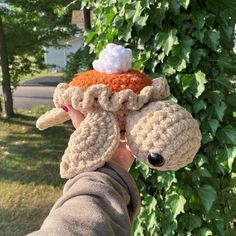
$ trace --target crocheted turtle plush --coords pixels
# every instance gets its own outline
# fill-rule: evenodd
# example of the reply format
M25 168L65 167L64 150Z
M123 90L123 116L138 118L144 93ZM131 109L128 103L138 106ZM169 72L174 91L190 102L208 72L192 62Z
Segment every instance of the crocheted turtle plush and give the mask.
M201 136L198 124L186 110L172 101L161 100L169 96L169 88L166 80L162 78L157 78L152 80L146 75L136 70L132 70L131 64L132 58L132 54L131 50L115 44L109 44L101 52L98 59L93 62L93 69L82 73L74 77L70 83L60 83L55 90L53 100L56 107L42 115L37 121L36 126L41 130L64 122L70 119L69 115L61 109L61 104L70 105L85 115L85 118L71 136L60 165L60 173L62 178L72 178L81 172L94 170L102 166L111 158L119 143L120 137L120 131L125 131L127 143L134 156L148 166L160 170L176 170L188 164L192 161L200 146Z

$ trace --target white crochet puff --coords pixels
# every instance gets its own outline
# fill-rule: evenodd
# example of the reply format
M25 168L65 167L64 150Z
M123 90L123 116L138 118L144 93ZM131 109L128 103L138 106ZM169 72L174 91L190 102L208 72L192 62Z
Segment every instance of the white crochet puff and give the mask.
M97 71L107 73L107 74L120 73L126 72L132 68L131 66L132 60L132 52L130 49L122 47L122 46L114 44L108 44L105 49L103 49L99 55L99 59L94 61L93 64L93 68Z

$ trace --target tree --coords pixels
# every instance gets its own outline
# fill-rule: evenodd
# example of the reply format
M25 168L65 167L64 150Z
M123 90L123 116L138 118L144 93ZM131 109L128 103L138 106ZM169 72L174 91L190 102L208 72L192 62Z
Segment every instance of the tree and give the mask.
M0 101L1 102L1 106L3 109L2 113L3 111L4 116L8 118L9 117L13 115L13 105L11 88L10 83L10 77L8 60L8 56L6 47L5 43L5 39L2 21L2 14L4 14L8 13L9 10L7 5L5 4L1 4L0 7L0 59L2 72L3 82L2 80L3 94L3 101Z
M5 3L9 4L11 9L9 14L2 15L2 25L4 26L5 42L8 42L2 45L2 51L7 59L9 66L9 74L4 73L3 88L4 94L7 94L8 99L5 99L3 110L6 111L6 116L9 117L13 114L12 98L10 90L11 86L15 87L18 85L20 76L27 74L39 68L43 65L43 55L44 51L43 48L52 45L59 46L59 41L68 37L74 34L76 30L74 26L70 24L71 18L71 8L75 6L65 7L71 2L68 0L57 0L53 1L39 0L34 1L22 0L16 1L10 0L6 0ZM7 62L5 59L4 67L6 72Z
M84 5L89 4L95 4L94 12L93 29L86 32L86 45L90 46L90 51L98 54L101 49L109 42L119 43L133 49L134 62L132 67L142 70L153 77L160 75L165 76L168 80L171 88L172 96L181 105L187 108L199 122L202 134L202 146L193 163L184 169L174 172L159 172L148 169L137 162L133 167L131 171L139 187L142 200L142 209L134 228L134 235L236 235L235 224L235 202L236 194L235 187L236 165L236 99L234 79L236 72L236 56L233 52L234 28L236 20L236 0L226 0L152 0L125 1L121 0L92 0L83 1Z

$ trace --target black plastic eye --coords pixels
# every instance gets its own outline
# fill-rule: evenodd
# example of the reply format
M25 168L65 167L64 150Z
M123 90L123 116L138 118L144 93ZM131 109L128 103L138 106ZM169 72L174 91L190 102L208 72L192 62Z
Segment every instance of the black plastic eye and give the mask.
M159 167L163 166L165 162L165 160L162 155L155 153L149 153L148 156L148 160L150 164L154 166Z

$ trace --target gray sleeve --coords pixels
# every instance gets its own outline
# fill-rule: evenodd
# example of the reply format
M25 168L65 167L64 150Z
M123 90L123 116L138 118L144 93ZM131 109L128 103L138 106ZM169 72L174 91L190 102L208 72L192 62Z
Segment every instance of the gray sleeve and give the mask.
M62 197L56 202L50 213L39 230L28 235L33 236L61 236L70 236L74 235L89 236L105 236L120 235L125 236L131 235L131 230L132 224L135 218L139 213L140 203L139 193L135 184L131 176L124 170L118 166L112 163L107 163L105 166L95 171L83 173L68 181L65 186Z

